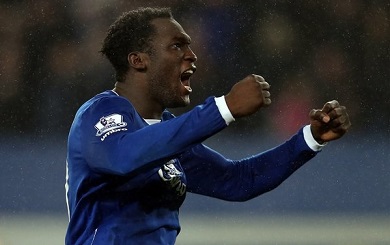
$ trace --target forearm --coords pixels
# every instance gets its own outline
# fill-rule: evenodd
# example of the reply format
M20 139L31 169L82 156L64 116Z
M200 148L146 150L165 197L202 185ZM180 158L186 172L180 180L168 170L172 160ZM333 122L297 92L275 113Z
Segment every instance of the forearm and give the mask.
M188 183L188 190L192 192L232 201L244 201L255 197L271 190L275 188L309 160L316 155L316 152L309 148L304 138L302 129L298 134L279 146L265 152L240 160L235 161L224 158L223 156L207 148L202 148L198 147L192 150L192 158L198 160L198 164L190 164L182 163L186 169Z
M310 149L304 139L302 130L296 135L295 135L283 144L267 151L245 159L236 162L236 171L240 171L241 178L246 179L245 181L241 182L241 191L237 191L238 195L233 195L233 198L240 201L250 199L256 197L277 187L297 170L316 155L318 153Z

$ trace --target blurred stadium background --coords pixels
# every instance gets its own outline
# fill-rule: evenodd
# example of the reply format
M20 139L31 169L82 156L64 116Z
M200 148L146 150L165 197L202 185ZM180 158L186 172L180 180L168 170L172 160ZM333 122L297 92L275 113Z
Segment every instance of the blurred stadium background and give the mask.
M262 74L272 86L273 105L249 118L238 121L206 143L231 158L239 158L265 150L280 143L307 122L308 110L322 106L325 101L336 99L348 107L353 125L349 135L337 142L329 144L319 156L301 169L277 189L247 203L231 203L189 194L181 213L183 228L177 244L376 244L390 244L390 57L389 2L382 0L317 1L233 0L199 1L167 0L163 1L43 0L1 0L0 5L0 134L0 245L45 244L63 244L67 220L64 194L66 143L67 133L76 110L86 100L100 91L112 88L114 81L112 69L99 53L100 45L108 27L121 12L141 6L171 6L176 18L193 38L192 48L198 56L198 71L193 80L192 106L201 103L208 96L225 94L235 82L251 73ZM180 109L173 111L178 115L186 110Z

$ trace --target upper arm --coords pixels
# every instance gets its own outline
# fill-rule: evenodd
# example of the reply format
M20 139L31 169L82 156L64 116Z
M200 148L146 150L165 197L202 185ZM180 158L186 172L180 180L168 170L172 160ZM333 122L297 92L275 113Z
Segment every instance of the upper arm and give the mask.
M78 117L74 126L75 130L71 131L73 138L78 133L82 134L79 145L82 150L88 164L92 169L99 172L122 175L126 175L140 168L149 167L153 168L157 160L175 155L191 145L201 142L210 136L226 127L226 123L221 116L213 99L209 99L202 105L197 106L189 112L175 118L152 125L148 126L145 123L128 101L119 97L102 99L98 102L90 106ZM113 124L109 126L107 121L109 121Z
M69 145L71 149L78 146L89 167L96 172L112 174L118 174L122 175L130 172L131 167L135 165L134 157L138 151L136 140L136 133L142 126L142 122L135 117L136 114L129 102L122 98L118 97L101 98L90 105L77 116L71 130L70 138L76 138L79 133L78 142L70 141L74 145ZM124 137L128 137L128 140L123 140ZM140 137L137 141L142 140Z

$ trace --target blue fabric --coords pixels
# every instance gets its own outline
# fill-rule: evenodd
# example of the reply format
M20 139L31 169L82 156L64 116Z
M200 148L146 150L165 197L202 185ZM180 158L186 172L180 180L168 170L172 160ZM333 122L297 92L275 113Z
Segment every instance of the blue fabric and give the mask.
M231 201L243 201L257 196L274 188L316 154L306 145L301 131L284 144L264 153L237 161L230 160L200 143L225 128L226 124L219 112L213 97L208 98L205 103L178 117L174 117L167 111L163 112L162 122L149 126L136 111L129 101L111 91L107 91L96 96L81 106L76 115L70 130L68 141L67 168L67 197L70 219L65 241L66 245L97 244L174 244L180 229L178 213L187 191Z
M239 160L230 160L204 145L200 144L192 148L187 152L181 156L180 160L187 177L187 191L230 201L245 201L256 197L277 187L295 171L316 155L316 153L308 147L304 139L302 129L296 134L283 144L262 153L246 158Z

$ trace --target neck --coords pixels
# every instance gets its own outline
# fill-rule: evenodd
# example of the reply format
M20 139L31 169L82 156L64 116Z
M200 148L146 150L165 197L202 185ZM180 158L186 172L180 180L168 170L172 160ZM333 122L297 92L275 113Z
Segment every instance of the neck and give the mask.
M149 91L143 87L141 83L134 82L130 84L130 82L126 81L124 82L116 82L115 87L113 90L119 95L126 98L130 101L137 111L143 118L148 119L161 119L162 113L164 109L160 104L156 103L149 97L146 91Z

